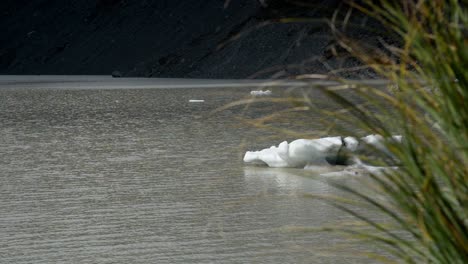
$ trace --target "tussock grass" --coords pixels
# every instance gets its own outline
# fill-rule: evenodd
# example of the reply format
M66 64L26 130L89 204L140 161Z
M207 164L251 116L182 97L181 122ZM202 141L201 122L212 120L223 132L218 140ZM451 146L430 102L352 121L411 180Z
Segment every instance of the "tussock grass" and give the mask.
M375 162L384 166L388 160L397 160L401 167L397 170L378 175L370 175L373 192L364 191L335 182L335 186L354 196L357 200L335 199L325 199L366 224L368 228L338 227L328 227L324 230L339 231L365 242L379 243L384 253L370 253L371 258L381 262L468 264L468 27L468 12L465 0L414 0L408 1L364 0L350 3L354 11L360 11L376 19L401 38L401 45L395 46L384 43L384 50L361 44L366 40L357 41L340 32L353 14L348 11L342 22L336 23L336 14L329 22L340 46L363 62L364 66L371 68L386 80L377 86L370 82L366 84L335 79L341 85L310 85L311 90L319 90L341 107L337 108L323 108L306 92L299 98L267 99L256 99L273 102L290 103L291 109L248 121L255 126L271 128L267 122L292 112L309 113L319 113L325 130L314 134L319 135L340 131L345 135L379 134L385 137L400 133L404 139L402 143L387 142L388 153L382 153ZM359 213L359 206L371 206L392 220L392 225L380 223ZM277 132L298 137L302 135L291 130L284 129ZM304 137L314 137L313 131ZM305 75L297 79L308 79Z
M306 122L300 117L311 113L322 118L313 121L323 124L323 131L296 132L288 127L273 130L288 136L308 138L335 134L359 136L378 133L386 138L398 133L403 136L403 143L386 142L389 151L380 155L373 162L382 165L397 161L401 168L377 175L369 174L371 191L338 183L332 183L355 198L351 199L310 196L311 198L325 200L360 220L359 225L325 227L320 230L338 231L361 241L380 245L381 252L365 253L376 261L388 263L437 263L456 264L468 263L468 13L466 0L363 0L349 3L353 11L348 11L340 23L337 13L327 23L331 26L339 46L363 62L363 67L369 67L384 78L385 82L351 82L336 77L328 78L321 75L319 79L332 79L336 84L313 82L309 85L310 89L291 87L290 95L282 98L248 99L225 106L230 107L266 102L289 105L284 110L246 121L262 129L274 129L273 120L297 118L297 123ZM400 46L383 43L384 48L374 48L365 44L365 40L356 41L341 32L358 10L378 20L401 39ZM392 222L381 223L359 212L362 206L374 208ZM317 98L317 90L340 107L330 107L327 101ZM298 79L307 80L309 75L301 75ZM283 19L285 23L297 20Z
M335 202L335 205L368 224L373 230L363 232L352 229L341 230L378 243L393 257L385 260L409 263L468 263L468 49L468 12L463 1L422 0L418 1L360 1L360 4L350 3L353 7L377 19L400 36L403 42L401 47L388 46L386 52L372 51L335 30L340 45L395 85L390 92L367 85L359 86L352 90L370 103L364 107L360 107L338 92L328 90L327 94L351 113L342 119L359 127L364 131L389 136L397 131L405 137L402 144L389 144L388 148L393 156L402 164L401 169L381 176L371 175L375 188L387 197L383 200L343 185L338 186L391 218L396 225L389 228L363 216L344 203ZM384 115L369 110L369 104ZM391 110L393 119L385 118ZM405 235L396 235L395 230L402 231Z

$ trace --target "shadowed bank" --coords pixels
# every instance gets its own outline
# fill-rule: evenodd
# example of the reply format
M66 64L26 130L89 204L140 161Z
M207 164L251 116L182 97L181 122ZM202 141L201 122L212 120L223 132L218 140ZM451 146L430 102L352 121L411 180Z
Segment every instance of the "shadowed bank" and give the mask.
M226 7L224 1L216 0L199 1L195 0L178 1L152 0L141 1L99 0L67 1L21 0L7 0L0 3L0 74L34 74L109 75L116 70L122 76L197 78L258 78L283 77L305 73L326 73L333 69L358 65L358 61L345 57L329 56L335 41L327 24L322 21L306 23L277 23L279 18L309 18L316 19L331 18L334 11L340 8L347 10L337 1L309 1L307 7L288 4L277 4L264 7L256 0L232 0ZM376 31L382 28L364 16L353 13L353 26L348 26L347 32L356 39L378 43ZM373 77L369 71L341 73L342 77Z

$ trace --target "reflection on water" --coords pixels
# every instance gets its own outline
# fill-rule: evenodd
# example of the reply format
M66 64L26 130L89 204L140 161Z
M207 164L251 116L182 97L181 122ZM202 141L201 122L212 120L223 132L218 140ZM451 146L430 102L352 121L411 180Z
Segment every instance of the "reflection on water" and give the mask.
M320 201L304 197L304 193L327 194L339 194L337 190L303 170L245 167L241 161L243 140L263 146L276 142L261 142L257 130L240 125L229 110L207 118L211 110L249 94L247 89L216 90L190 89L168 90L6 90L0 91L0 167L1 174L0 197L0 257L3 263L364 263L362 259L346 254L338 245L341 240L328 234L284 231L286 226L316 226L350 220L342 212ZM204 99L205 103L191 104L187 101L193 98Z

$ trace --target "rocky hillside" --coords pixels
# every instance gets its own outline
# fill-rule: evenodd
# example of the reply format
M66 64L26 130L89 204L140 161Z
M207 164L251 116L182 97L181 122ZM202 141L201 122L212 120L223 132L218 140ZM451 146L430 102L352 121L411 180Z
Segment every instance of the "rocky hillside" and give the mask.
M0 5L0 74L110 74L116 70L124 76L178 77L195 78L279 78L301 73L326 73L333 69L356 66L358 62L345 56L333 56L330 51L335 42L328 25L320 21L280 23L278 18L330 18L333 12L341 7L341 18L346 11L339 0L303 1L306 5L287 4L287 0L266 1L267 6L256 0L185 0L181 1L163 0L1 0ZM377 43L376 23L363 16L353 13L352 24L346 32L358 40ZM340 73L346 77L373 77L366 71Z

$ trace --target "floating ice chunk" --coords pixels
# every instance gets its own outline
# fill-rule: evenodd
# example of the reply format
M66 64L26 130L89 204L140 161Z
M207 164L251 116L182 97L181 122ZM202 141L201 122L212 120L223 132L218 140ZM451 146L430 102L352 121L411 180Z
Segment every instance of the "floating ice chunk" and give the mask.
M205 100L199 99L190 99L189 102L192 103L198 103L205 102Z
M367 144L372 145L376 147L382 145L382 142L384 138L381 135L375 134L371 135L369 135L361 138L362 141Z
M365 143L373 146L377 148L382 150L385 149L384 144L385 140L392 140L395 142L401 143L403 138L401 135L392 135L391 138L389 138L385 139L383 136L376 134L372 134L374 135L369 135L365 137L361 138L361 140Z
M360 144L356 152L360 154L364 153L365 154L372 154L370 153L379 154L379 152L388 156L391 157L393 156L391 152L387 149L386 144L387 143L391 142L396 143L401 143L403 139L404 138L400 135L394 135L389 138L384 138L383 136L373 134L375 135L369 135L360 139L365 144ZM370 146L376 149L373 150L371 148L367 148ZM377 153L374 151L377 150L379 151Z
M349 165L354 164L364 166L358 157L363 156L368 156L372 157L384 153L389 157L393 157L385 145L386 141L402 142L402 136L396 135L388 139L378 135L369 135L359 140L353 137L328 137L317 139L298 139L289 143L285 141L279 144L278 147L274 146L260 151L247 151L244 156L244 162L249 163L259 163L266 164L271 167L305 167L317 165ZM393 162L393 159L388 160Z
M395 142L401 143L402 142L402 138L404 138L400 135L393 135L392 138Z
M266 91L260 90L253 90L255 91L251 91L250 94L253 96L268 96L272 94L273 93L269 90L264 90Z
M328 164L330 160L335 160L342 145L341 137L326 137L328 138L312 139L313 140L305 139L299 139L289 143L285 141L280 143L278 147L273 146L267 149L264 149L260 151L247 151L244 156L244 162L251 163L257 163L262 162L271 167L303 167L307 165Z
M399 168L396 166L391 166L387 167L377 166L361 165L361 167L367 172L376 175L382 175L386 173L390 173L392 170L396 170Z

